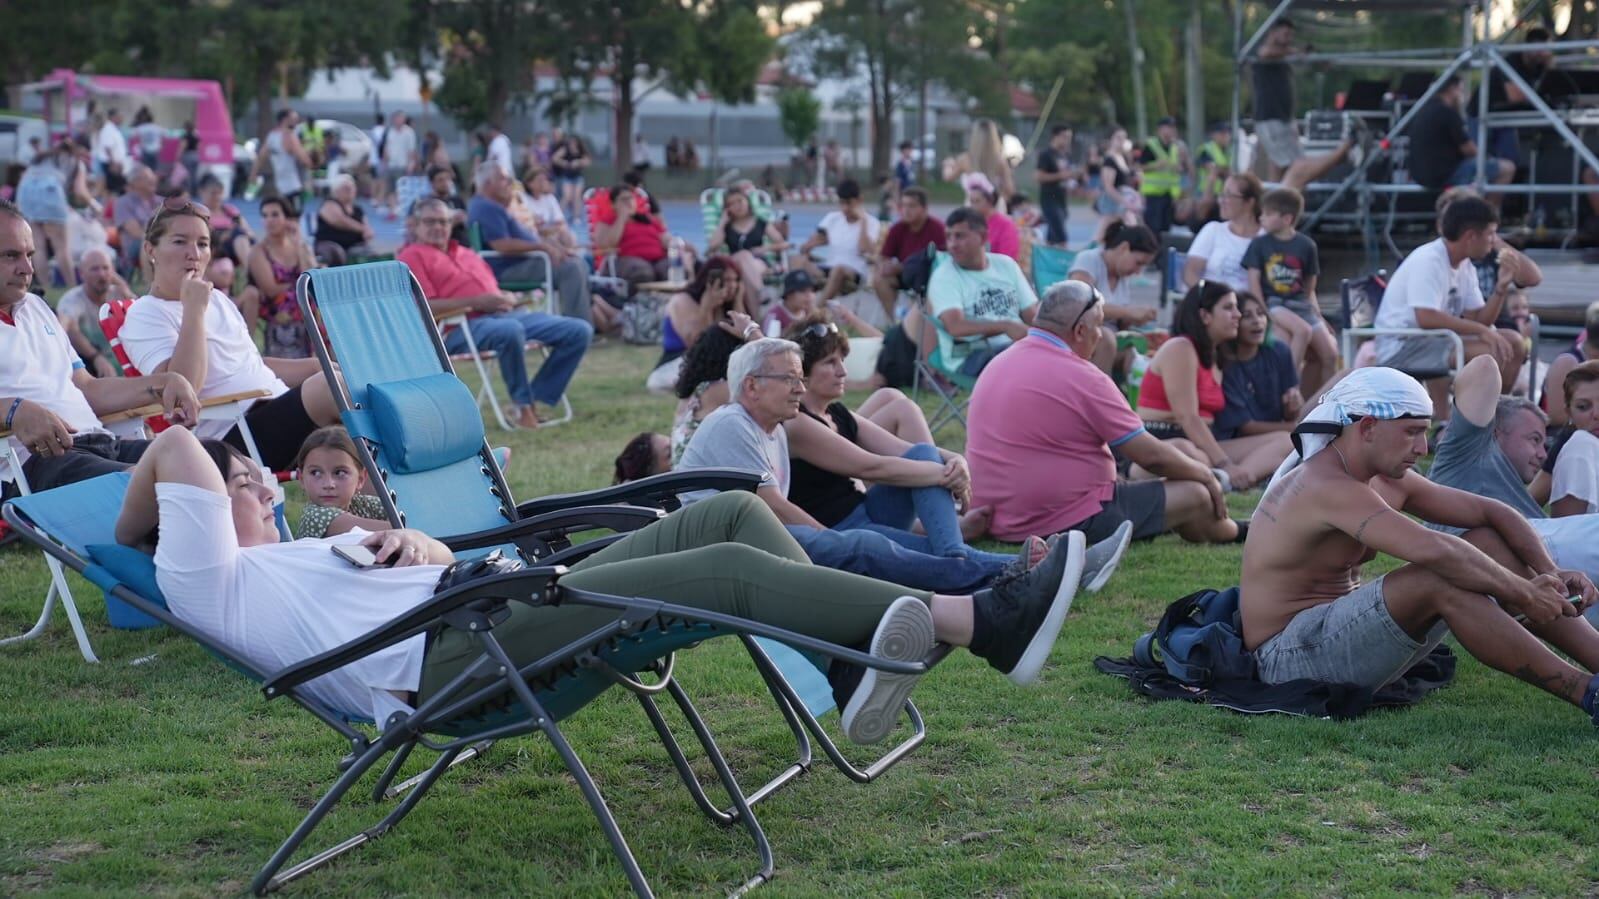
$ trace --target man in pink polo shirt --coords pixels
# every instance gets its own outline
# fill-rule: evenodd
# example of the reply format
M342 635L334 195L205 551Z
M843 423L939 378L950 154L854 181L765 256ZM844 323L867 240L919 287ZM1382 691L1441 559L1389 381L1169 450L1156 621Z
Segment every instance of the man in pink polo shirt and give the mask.
M1103 295L1086 283L1065 280L1046 291L1027 336L990 362L973 390L968 421L967 458L972 471L973 505L993 507L992 535L1002 540L1081 529L1090 545L1109 538L1125 522L1131 522L1133 539L1148 539L1171 530L1193 543L1242 541L1247 526L1228 517L1222 490L1211 471L1147 433L1109 376L1090 363L1104 317ZM1112 448L1160 478L1146 481L1119 481Z
M493 271L477 253L450 238L451 212L442 200L429 196L414 203L410 219L415 239L396 253L417 278L436 318L466 313L472 337L480 351L494 351L513 403L513 421L521 427L536 428L539 422L535 402L551 406L558 404L592 340L593 327L585 320L516 309L513 296L499 289ZM530 383L526 369L525 342L537 341L551 352ZM451 354L468 352L466 336L460 328L452 328L443 335L446 348Z

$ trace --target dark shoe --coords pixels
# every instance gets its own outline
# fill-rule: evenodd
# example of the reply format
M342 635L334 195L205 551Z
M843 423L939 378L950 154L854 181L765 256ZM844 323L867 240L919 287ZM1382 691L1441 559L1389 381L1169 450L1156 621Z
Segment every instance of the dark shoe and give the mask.
M842 713L842 725L847 738L858 744L876 743L885 738L895 727L907 697L920 675L889 673L868 666ZM930 608L918 598L906 596L896 600L884 614L873 636L869 650L872 656L891 661L914 662L924 660L932 650L934 643L934 625Z
M1595 675L1590 680L1581 701L1581 708L1589 714L1595 725L1599 727L1599 675Z
M1075 595L1083 570L1086 540L1080 531L1071 531L1056 543L1047 557L1025 574L1012 578L998 578L993 586L974 595L974 637L972 650L1017 684L1027 684L1036 679L1048 657Z
M1133 527L1132 521L1124 521L1111 536L1087 548L1085 552L1081 589L1089 593L1097 593L1104 586L1116 569L1131 540Z

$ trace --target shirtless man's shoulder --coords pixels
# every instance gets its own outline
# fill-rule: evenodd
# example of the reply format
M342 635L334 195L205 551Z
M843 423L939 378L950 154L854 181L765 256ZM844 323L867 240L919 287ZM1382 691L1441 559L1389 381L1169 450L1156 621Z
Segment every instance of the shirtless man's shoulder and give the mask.
M1245 551L1241 603L1246 643L1252 649L1278 632L1300 611L1344 596L1358 586L1360 567L1376 555L1363 544L1364 532L1373 522L1404 507L1407 490L1404 480L1377 476L1365 482L1349 475L1332 452L1322 453L1287 474L1261 500Z

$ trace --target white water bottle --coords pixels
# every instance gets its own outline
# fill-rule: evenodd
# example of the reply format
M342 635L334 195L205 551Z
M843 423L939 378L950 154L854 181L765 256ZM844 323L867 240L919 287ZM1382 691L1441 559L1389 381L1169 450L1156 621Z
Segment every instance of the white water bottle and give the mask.
M669 265L668 280L675 284L683 283L685 279L685 271L683 261L683 242L681 238L673 237L669 244L668 255Z

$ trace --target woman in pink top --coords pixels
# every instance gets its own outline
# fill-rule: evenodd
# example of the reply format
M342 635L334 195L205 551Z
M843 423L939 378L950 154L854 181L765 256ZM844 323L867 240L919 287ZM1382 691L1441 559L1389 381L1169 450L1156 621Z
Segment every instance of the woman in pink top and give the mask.
M998 195L988 178L980 173L968 173L962 177L962 184L966 192L967 204L985 218L988 230L988 244L989 252L1017 259L1020 253L1020 234L1016 225L1000 206Z

